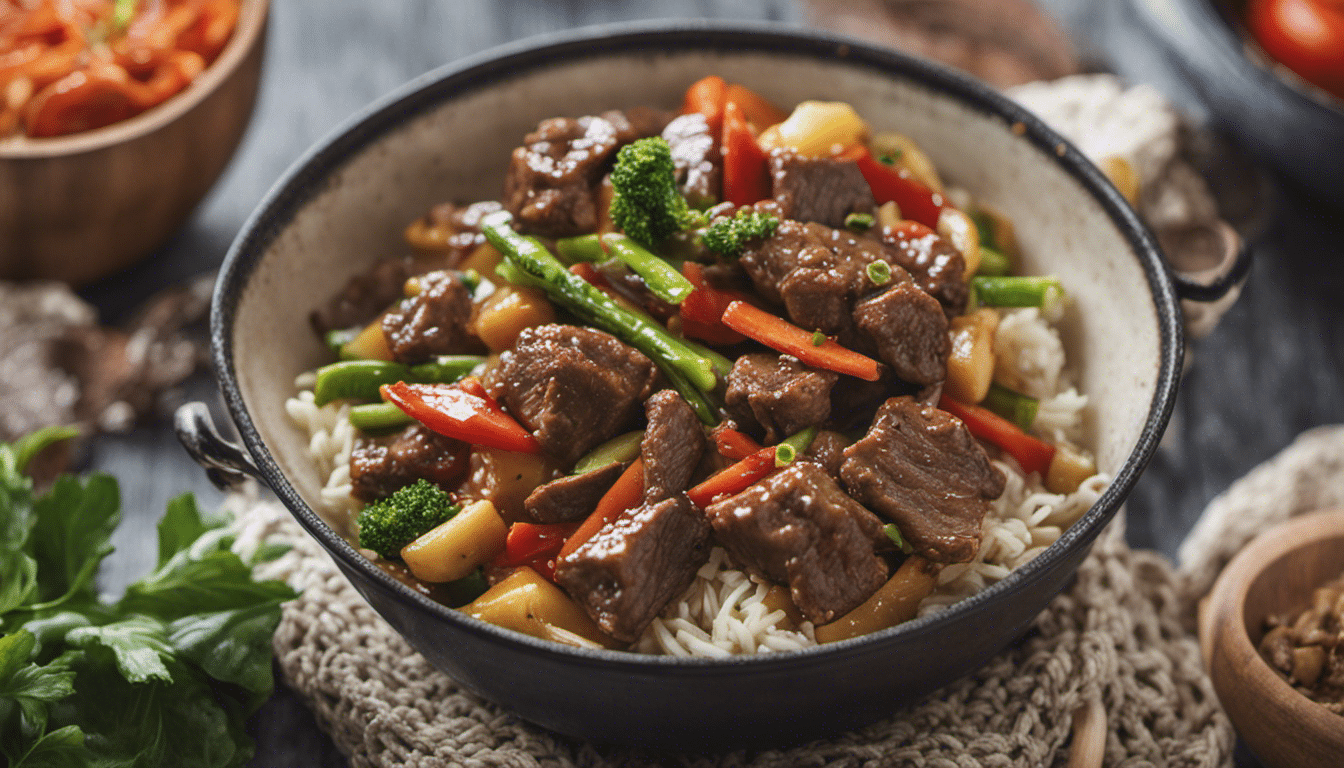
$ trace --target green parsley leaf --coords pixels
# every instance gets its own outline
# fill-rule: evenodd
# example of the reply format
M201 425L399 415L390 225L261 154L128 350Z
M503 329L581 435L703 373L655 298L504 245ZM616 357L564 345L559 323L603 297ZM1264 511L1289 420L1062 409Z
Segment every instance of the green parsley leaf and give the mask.
M34 503L35 524L31 532L29 545L41 576L38 592L39 598L49 606L80 598L93 601L97 596L94 581L98 568L104 558L113 551L110 535L120 520L119 490L115 479L107 475L94 475L84 483L71 475L58 478L49 493Z

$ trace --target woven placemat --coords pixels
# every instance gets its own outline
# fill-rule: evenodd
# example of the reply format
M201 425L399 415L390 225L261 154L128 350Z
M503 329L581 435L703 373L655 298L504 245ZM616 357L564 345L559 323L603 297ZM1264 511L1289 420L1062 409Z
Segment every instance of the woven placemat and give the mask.
M844 766L1037 767L1063 763L1069 758L1075 712L1099 702L1107 723L1105 766L1230 766L1233 734L1202 668L1193 627L1194 605L1230 557L1260 530L1298 513L1344 503L1344 426L1314 429L1213 500L1181 550L1183 566L1177 570L1157 553L1132 550L1124 542L1121 517L1102 534L1071 587L1047 606L1025 642L998 655L978 672L872 726L793 749L703 756L654 755L575 742L528 724L465 691L423 659L362 600L323 551L277 502L236 493L229 501L240 516L242 547L266 540L289 543L294 549L269 566L268 577L284 578L304 594L286 606L273 645L286 682L309 703L321 725L355 766L477 767L568 766Z

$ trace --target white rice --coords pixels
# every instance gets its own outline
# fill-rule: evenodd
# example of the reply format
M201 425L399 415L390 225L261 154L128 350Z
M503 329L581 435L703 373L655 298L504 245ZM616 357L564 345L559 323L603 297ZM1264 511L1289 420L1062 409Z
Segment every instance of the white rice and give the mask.
M632 648L639 652L680 656L714 657L795 650L815 645L814 626L806 620L796 627L782 610L770 611L763 601L771 584L734 567L724 549L716 547L687 590L668 605ZM920 604L919 616L941 610L988 587L1042 552L1093 505L1110 480L1105 475L1094 475L1069 495L1046 492L1038 475L1026 476L1011 457L993 459L1007 479L1005 491L992 505L983 522L981 547L973 561L944 567L936 590ZM1076 391L1064 366L1064 352L1057 331L1034 309L1004 311L993 346L999 360L1016 360L1011 379L1013 388L1041 399L1033 431L1048 441L1076 444L1080 438L1087 398ZM318 512L338 530L354 534L354 517L362 505L351 496L349 461L356 431L348 422L348 406L334 403L318 408L312 398L313 375L307 373L296 380L297 395L285 403L290 418L309 434L309 453L326 479Z

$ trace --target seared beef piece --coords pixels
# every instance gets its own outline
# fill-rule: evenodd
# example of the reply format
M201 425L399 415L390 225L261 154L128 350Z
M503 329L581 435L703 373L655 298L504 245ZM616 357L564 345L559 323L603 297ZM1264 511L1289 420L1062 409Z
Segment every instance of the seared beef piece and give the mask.
M965 261L961 254L942 237L923 226L909 222L904 222L896 227L881 227L881 236L888 254L888 261L901 266L909 273L920 288L938 300L949 318L963 314L969 297L969 288L965 278Z
M679 393L671 389L665 389L656 393L644 403L648 424L641 442L640 452L643 463L644 493L643 501L647 504L653 504L687 490L691 478L705 450L707 441L699 419L693 409Z
M598 223L596 189L620 143L617 127L603 117L586 116L575 119L559 117L543 120L534 132L526 135L523 146L514 149L505 182L504 205L515 216L520 229L531 233L556 237L592 232Z
M738 357L728 377L725 405L732 415L744 424L759 424L763 430L765 443L774 443L805 428L822 424L830 416L830 393L839 375L830 371L809 368L792 356L769 353L752 353Z
M808 330L817 330L840 337L842 343L853 343L853 306L858 299L882 288L873 283L867 273L868 265L878 260L891 261L881 243L817 223L802 223L786 219L782 221L773 236L744 251L739 261L757 289L767 300L783 304L794 323ZM898 265L891 265L891 285L910 280L909 276Z
M899 377L922 386L943 380L950 347L946 309L917 286L908 272L893 261L893 250L878 242L815 223L802 224L785 219L772 237L745 252L739 260L761 295L783 303L790 318L801 327L839 337L841 344L875 355L891 366ZM882 285L874 284L866 268L879 259L890 265L890 280Z
M852 213L873 213L875 201L869 185L854 161L829 158L810 158L801 156L789 149L776 149L770 153L769 162L772 185L772 196L782 209L785 218L806 222L817 222L833 227L843 227L847 216Z
M595 509L597 503L623 473L626 464L615 462L579 475L568 475L549 482L536 488L524 501L524 508L534 521L541 523L561 523L582 520Z
M624 112L612 110L600 116L586 116L575 119L560 117L543 120L535 131L524 137L524 145L514 149L505 182L504 206L517 217L518 227L527 232L554 237L582 234L593 231L599 222L599 184L614 160L614 154L619 147L634 140L659 133L667 123L667 114L656 110L640 108Z
M397 490L423 478L446 490L453 490L467 474L469 467L470 446L464 442L438 434L418 424L412 424L393 437L374 439L360 438L351 454L350 469L353 496L365 502L387 497Z
M716 203L720 197L722 186L722 158L717 137L712 133L704 115L698 112L675 117L662 132L662 136L670 145L672 157L676 167L678 187L692 207L700 208Z
M490 391L520 423L533 433L544 450L564 465L570 465L593 447L627 429L638 416L640 403L654 391L659 372L647 357L608 334L598 330L565 325L551 324L523 330L512 348L501 355L499 365L490 375Z
M324 336L327 332L366 325L404 295L404 284L414 271L411 260L401 257L381 259L365 271L350 278L340 292L311 314L310 321L316 333Z
M844 460L843 451L849 444L849 440L839 433L831 430L820 430L801 458L822 466L832 478L839 478L840 468Z
M739 564L766 578L789 586L794 602L807 618L817 624L828 623L858 606L884 583L888 573L886 562L875 553L884 536L880 519L846 494L819 464L800 460L738 494L712 504L705 510L717 539Z
M435 257L442 257L437 265L455 268L478 247L487 241L480 230L480 220L487 214L500 210L503 206L497 201L485 201L462 206L450 202L440 203L429 210L416 225L442 235L441 247L434 248Z
M472 295L457 273L441 270L428 273L420 277L422 289L417 295L403 300L397 309L389 312L383 317L381 326L395 361L410 364L424 362L437 355L466 353L478 350L481 345L468 328L472 310Z
M856 326L873 341L881 360L891 366L898 377L914 384L931 385L944 380L951 345L948 320L937 300L917 287L913 282L899 282L883 292L861 300L855 307L853 315Z
M968 562L979 548L983 518L991 501L1003 493L1006 480L960 420L943 411L905 396L890 399L881 407L868 434L845 450L841 476L847 489L861 503L895 522L916 553L938 563Z
M689 586L696 572L708 558L710 527L703 513L693 505L685 495L677 495L656 504L646 504L626 512L602 528L580 547L558 561L554 579L579 603L608 635L625 642L634 642L666 604Z

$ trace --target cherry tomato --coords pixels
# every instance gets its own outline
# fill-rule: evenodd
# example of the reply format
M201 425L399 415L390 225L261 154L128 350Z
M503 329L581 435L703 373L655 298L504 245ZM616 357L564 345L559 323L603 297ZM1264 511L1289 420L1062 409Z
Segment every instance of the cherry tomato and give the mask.
M1247 24L1254 37L1269 55L1309 82L1340 98L1344 98L1344 3L1339 0L1251 0L1247 10Z

